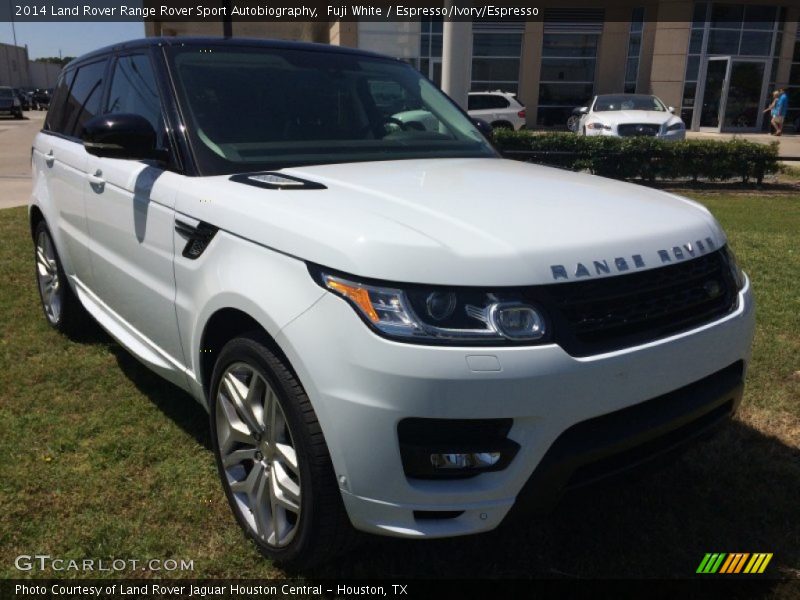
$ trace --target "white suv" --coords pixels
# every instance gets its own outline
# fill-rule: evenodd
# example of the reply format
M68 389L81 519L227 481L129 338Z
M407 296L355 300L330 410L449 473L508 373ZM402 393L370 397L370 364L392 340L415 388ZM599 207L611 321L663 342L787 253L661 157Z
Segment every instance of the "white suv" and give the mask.
M94 52L69 63L60 78L43 130L35 139L30 220L41 300L48 323L63 332L75 331L88 313L145 365L195 397L209 412L214 451L223 488L239 525L265 554L288 565L305 566L336 552L357 530L408 538L464 535L495 529L513 506L547 509L562 493L651 459L695 438L732 415L740 402L754 324L752 292L712 214L694 202L657 190L500 158L465 113L411 67L399 61L344 48L282 42L230 40L148 39ZM427 111L439 121L434 130L409 128L392 116L403 105Z
M481 119L487 122L494 128L519 130L526 127L526 111L525 106L521 104L515 94L498 90L483 92L470 92L468 96L468 112L471 117Z

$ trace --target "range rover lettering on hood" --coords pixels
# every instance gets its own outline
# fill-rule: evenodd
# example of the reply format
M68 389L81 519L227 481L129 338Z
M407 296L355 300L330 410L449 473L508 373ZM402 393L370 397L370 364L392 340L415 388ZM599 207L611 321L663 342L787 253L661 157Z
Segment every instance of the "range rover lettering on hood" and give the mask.
M593 260L588 263L579 262L569 271L565 265L551 265L550 269L554 280L565 280L604 275L610 275L612 271L620 273L635 269L645 268L647 264L641 254L634 254L629 257L616 257L611 260L605 259ZM689 259L708 253L715 249L715 244L712 238L706 236L705 240L698 240L693 243L689 242L666 249L661 249L656 252L658 259L662 264Z

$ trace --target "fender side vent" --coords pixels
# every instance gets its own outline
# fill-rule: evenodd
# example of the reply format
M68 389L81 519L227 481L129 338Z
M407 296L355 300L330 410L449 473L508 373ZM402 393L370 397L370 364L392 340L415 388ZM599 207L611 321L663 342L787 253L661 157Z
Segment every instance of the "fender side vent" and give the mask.
M311 190L328 189L324 185L317 182L310 181L286 174L274 172L259 172L255 173L236 174L230 177L231 181L242 183L262 188L274 190Z
M194 226L176 219L175 231L180 235L188 240L182 252L182 256L192 260L196 259L203 253L210 243L217 232L218 228L205 222L201 222Z

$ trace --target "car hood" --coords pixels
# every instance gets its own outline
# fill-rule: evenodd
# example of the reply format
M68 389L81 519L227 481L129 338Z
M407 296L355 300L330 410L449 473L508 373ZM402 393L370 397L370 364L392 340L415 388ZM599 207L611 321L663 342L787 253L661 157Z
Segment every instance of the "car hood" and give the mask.
M624 110L622 111L605 111L592 113L592 117L608 125L615 125L631 123L639 123L656 124L661 125L672 120L678 121L678 117L669 112L632 110Z
M709 212L694 202L645 187L567 171L508 160L475 158L390 161L342 164L285 169L282 173L323 184L326 189L272 190L231 181L228 176L189 178L175 201L178 212L212 224L231 233L301 259L356 275L393 281L450 285L512 286L554 282L554 266L562 265L568 276L602 277L618 274L617 259L622 259L631 268L651 269L663 264L665 250L674 260L687 259L699 250L724 245L724 235ZM687 245L682 257L675 257L672 248ZM595 261L607 261L609 272L596 268ZM589 270L588 276L579 267L579 262Z

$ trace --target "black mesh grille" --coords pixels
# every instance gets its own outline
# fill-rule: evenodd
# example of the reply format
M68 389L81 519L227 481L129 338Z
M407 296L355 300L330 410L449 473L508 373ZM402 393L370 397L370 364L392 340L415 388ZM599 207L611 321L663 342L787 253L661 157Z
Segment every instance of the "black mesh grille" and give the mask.
M650 124L622 124L618 126L618 134L623 137L634 136L656 136L660 129L660 125Z
M691 260L659 268L618 276L530 288L531 300L538 303L547 311L557 343L573 356L584 356L610 351L651 341L710 322L731 312L736 306L737 292L724 249Z

